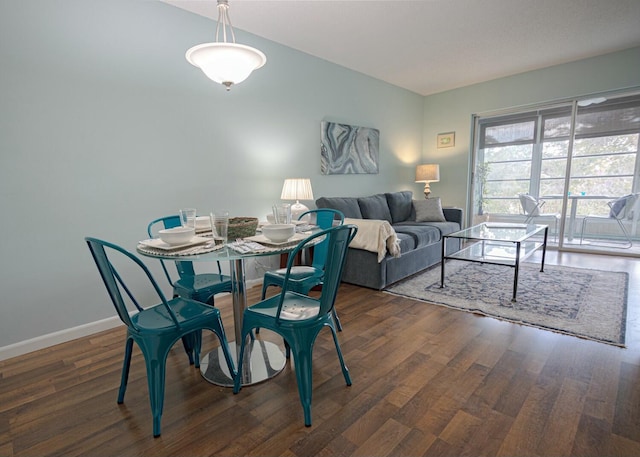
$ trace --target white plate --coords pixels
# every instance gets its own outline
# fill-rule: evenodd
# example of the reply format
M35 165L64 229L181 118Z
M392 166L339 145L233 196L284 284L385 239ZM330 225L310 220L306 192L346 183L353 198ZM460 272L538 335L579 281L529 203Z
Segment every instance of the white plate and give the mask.
M300 241L305 239L308 235L301 234L297 232L295 235L286 241L282 242L276 242L272 241L263 235L257 235L245 238L245 240L254 241L261 244L266 244L274 246L280 246L289 244Z
M203 237L196 236L187 243L176 245L170 245L164 242L160 239L149 239L140 241L139 243L145 246L165 250L173 250L188 247L194 246L211 241L211 239Z

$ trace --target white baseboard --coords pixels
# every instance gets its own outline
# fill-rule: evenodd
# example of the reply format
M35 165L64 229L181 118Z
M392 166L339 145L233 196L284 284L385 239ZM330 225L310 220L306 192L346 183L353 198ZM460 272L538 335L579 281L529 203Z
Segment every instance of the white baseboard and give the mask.
M32 352L38 350L86 336L106 330L110 329L122 324L121 320L116 316L52 333L9 345L0 348L0 361Z
M45 335L40 336L6 346L0 348L0 361L26 354L38 350L83 337L106 330L113 328L119 325L123 325L120 319L116 316L112 317ZM254 285L262 283L262 279L247 280L247 288L253 287Z

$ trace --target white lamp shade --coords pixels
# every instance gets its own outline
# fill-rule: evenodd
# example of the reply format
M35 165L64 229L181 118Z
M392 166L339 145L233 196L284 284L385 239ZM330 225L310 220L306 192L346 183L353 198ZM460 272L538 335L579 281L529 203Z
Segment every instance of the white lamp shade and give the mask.
M439 173L439 164L425 164L416 166L415 182L438 182L440 178Z
M281 200L314 200L310 179L306 178L296 178L294 179L285 179L281 195Z
M189 49L186 53L186 59L193 65L200 68L208 78L218 83L226 85L237 84L245 80L252 72L252 71L261 67L266 63L266 56L260 51L251 47L239 44L231 43L206 43L195 46Z

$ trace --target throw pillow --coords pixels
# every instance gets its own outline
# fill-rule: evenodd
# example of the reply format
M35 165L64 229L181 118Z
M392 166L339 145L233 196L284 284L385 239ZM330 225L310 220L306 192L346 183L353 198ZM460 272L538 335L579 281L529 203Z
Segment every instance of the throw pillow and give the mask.
M446 222L446 220L442 209L440 197L428 198L424 200L414 200L413 203L415 209L417 222Z
M363 218L366 219L385 220L392 224L392 219L387 200L384 194L378 194L368 197L362 197L357 199Z

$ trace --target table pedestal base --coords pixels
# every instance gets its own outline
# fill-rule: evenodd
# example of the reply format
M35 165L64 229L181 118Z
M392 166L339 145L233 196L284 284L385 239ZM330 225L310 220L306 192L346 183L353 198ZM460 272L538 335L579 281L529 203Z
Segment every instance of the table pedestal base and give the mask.
M283 348L272 342L256 339L248 342L245 347L245 354L243 367L238 368L242 374L242 386L252 385L274 377L283 370L286 363L286 359ZM222 350L219 347L209 353L201 356L200 371L205 380L216 385L227 387L233 387L233 379L228 369ZM238 357L240 346L231 341L229 345L234 362L237 367Z

